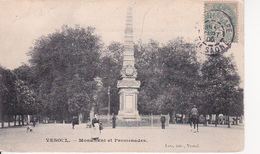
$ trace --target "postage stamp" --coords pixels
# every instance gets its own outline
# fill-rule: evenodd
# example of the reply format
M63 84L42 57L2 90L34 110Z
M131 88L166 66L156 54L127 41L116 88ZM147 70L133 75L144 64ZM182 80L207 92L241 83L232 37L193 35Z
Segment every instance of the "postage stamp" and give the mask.
M199 39L200 43L198 43L198 46L202 52L203 53L209 55L215 55L220 54L225 52L230 48L232 43L237 43L238 41L238 3L236 2L215 2L209 1L211 2L204 2L204 39L200 38Z

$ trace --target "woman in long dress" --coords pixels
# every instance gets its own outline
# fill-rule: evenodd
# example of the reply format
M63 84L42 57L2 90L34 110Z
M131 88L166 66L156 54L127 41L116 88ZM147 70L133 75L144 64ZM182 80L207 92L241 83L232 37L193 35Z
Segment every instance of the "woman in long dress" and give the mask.
M98 118L96 114L95 116L92 120L92 124L91 137L94 141L95 140L99 139L100 135L99 127L100 123Z

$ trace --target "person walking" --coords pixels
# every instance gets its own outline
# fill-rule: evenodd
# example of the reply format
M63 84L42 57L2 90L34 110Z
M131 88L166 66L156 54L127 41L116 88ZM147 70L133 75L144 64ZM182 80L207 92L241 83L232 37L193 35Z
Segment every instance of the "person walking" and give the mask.
M165 128L166 117L162 115L161 116L161 123L162 129L166 129Z
M33 122L32 120L33 123L34 128L36 125L36 117L33 117Z
M72 129L74 129L74 126L79 124L78 117L77 116L73 116L72 123Z
M112 128L115 128L116 126L116 117L113 112L112 121Z
M94 118L92 120L91 137L94 141L95 140L99 139L100 135L100 124L97 114L95 114Z

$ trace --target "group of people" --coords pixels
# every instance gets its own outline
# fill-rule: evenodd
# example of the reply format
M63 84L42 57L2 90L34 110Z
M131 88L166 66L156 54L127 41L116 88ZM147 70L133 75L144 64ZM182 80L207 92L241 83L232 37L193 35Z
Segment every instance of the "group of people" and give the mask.
M91 137L94 141L95 140L99 139L100 133L101 135L101 130L103 130L103 126L101 122L99 120L97 114L94 115L94 119L93 116L94 113L90 113L91 121ZM197 110L196 106L195 104L191 110L190 120L190 124L192 121L195 122L194 120L197 120L199 114L198 112L198 108ZM161 118L161 125L162 129L165 129L166 117L162 115ZM72 127L74 130L74 126L78 124L79 124L79 122L76 115L75 117L74 115L72 122ZM113 113L112 120L112 128L115 128L116 126L116 117ZM195 129L195 126L194 127Z
M197 108L195 104L191 110L189 120L190 118L190 123L191 127L193 122L193 124L198 124L198 119L199 113ZM166 117L162 115L161 118L161 125L162 129L165 129Z

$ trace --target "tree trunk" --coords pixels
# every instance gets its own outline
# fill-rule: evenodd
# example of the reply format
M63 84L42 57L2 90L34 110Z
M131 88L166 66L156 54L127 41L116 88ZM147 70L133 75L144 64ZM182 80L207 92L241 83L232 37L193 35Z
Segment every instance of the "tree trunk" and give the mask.
M170 112L170 123L173 123L173 114L174 113Z
M0 118L2 122L2 128L4 128L4 110L3 109L4 107L2 99L2 94L0 97ZM1 80L1 82L2 82L2 81Z
M175 113L175 121L177 124L178 120L177 115Z
M230 116L228 114L228 128L230 128Z
M184 122L183 117L183 113L181 116L181 122L183 125Z
M4 128L4 124L5 120L3 112L2 115L2 119L1 117L2 123L2 128Z
M215 127L217 127L219 118L219 114L216 114Z
M24 125L24 115L20 115L22 116L22 125Z
M210 117L209 123L212 124L212 114L209 115Z
M38 121L40 124L41 119L40 121L41 118L39 113L38 116ZM55 120L56 120L56 119L55 118Z
M29 119L30 119L28 114L27 116L27 121L26 125L29 125Z
M8 115L8 127L10 127L10 122L11 120L10 115Z
M16 126L16 114L14 117L14 126Z
M176 119L175 116L176 118L176 113L174 109L172 115L172 123L176 123Z
M238 125L238 116L236 116L236 125Z
M21 124L21 120L20 115L18 115L19 127Z
M204 115L204 120L205 118L204 125L204 126L208 126L208 121L206 117L208 115Z

